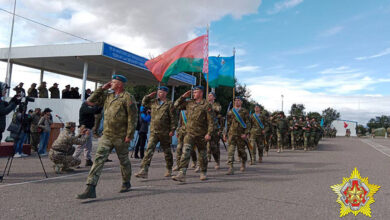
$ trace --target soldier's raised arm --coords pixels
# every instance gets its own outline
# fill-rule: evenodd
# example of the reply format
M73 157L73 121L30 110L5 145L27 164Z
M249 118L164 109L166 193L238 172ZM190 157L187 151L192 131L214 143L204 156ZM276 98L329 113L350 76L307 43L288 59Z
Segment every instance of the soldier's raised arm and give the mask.
M96 89L88 99L88 101L93 103L97 105L98 106L103 106L104 104L105 98L106 100L107 95L106 91L102 88L104 87L98 87L100 88Z
M191 94L191 90L189 90L177 99L174 104L174 108L178 110L184 110L186 107L186 102L187 104L186 100Z
M126 139L128 139L132 140L135 132L137 121L138 115L138 111L136 105L136 101L135 99L131 94L128 100L127 99L126 108L128 120L127 131L126 135Z
M151 104L153 100L156 96L156 92L155 91L143 97L142 102L142 106L146 107L150 109L151 108Z

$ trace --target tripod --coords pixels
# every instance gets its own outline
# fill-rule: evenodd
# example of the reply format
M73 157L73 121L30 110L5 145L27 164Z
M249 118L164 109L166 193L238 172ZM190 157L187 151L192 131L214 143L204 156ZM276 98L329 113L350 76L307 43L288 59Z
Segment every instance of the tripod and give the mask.
M0 184L3 180L8 167L7 177L9 175L13 160L15 154L15 150L17 146L17 143L19 139L14 139L14 142L12 154L9 155L7 161L7 162L2 175L0 177ZM24 105L20 105L19 108L23 108L23 110L21 112L21 119L20 123L23 124L23 121L25 116L27 105L27 100L25 104L24 102ZM41 158L40 154L38 152L38 157L39 159L43 170L46 178L48 178L48 177L43 164ZM19 136L20 134L21 130L20 132L19 130ZM21 129L23 129L22 127Z

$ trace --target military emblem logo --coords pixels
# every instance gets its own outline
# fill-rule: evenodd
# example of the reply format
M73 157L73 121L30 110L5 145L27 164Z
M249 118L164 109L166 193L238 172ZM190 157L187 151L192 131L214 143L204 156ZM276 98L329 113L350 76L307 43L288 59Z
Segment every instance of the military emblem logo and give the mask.
M364 178L361 177L359 172L356 167L351 174L350 178L344 178L342 183L331 186L331 188L338 196L337 201L340 205L340 217L347 216L350 212L356 216L360 213L369 217L371 217L371 209L370 205L375 202L373 195L379 190L380 186L368 183L368 177Z

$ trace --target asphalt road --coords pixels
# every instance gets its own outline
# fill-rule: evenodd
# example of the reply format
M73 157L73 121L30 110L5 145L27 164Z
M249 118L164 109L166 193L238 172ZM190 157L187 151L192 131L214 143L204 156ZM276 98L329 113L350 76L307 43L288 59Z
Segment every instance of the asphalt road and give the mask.
M199 180L199 176L190 169L187 173L187 184L179 184L168 178L163 177L165 164L162 153L155 153L149 173L149 180L143 181L132 177L133 191L122 194L118 193L121 183L120 170L115 153L109 157L115 161L106 164L97 189L97 199L83 201L75 199L75 195L83 191L88 169L84 167L71 174L58 175L54 173L48 158L42 159L50 177L45 180L38 158L34 157L15 159L10 173L0 185L0 219L317 219L338 219L340 205L336 203L337 195L331 190L330 185L342 183L343 177L349 177L353 169L357 167L362 177L368 177L370 183L382 186L374 197L376 202L371 205L373 219L390 219L390 170L390 139L376 139L338 138L321 140L318 151L286 151L280 154L273 151L264 159L264 163L249 167L245 173L238 172L240 165L236 164L236 175L232 176L223 175L227 170L226 162L227 154L221 147L222 157L221 170L215 171L213 162L209 163L208 181L203 182ZM357 217L350 214L342 219L369 219L360 213ZM134 173L139 169L140 160L131 159ZM0 169L4 167L6 159L0 157Z

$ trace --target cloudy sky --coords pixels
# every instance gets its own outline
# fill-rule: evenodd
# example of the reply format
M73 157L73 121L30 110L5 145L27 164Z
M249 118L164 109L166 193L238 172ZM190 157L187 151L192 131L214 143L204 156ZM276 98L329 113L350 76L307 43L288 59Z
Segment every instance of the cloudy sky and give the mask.
M246 84L251 90L253 98L271 110L281 110L281 95L284 95L284 110L288 109L292 103L304 103L308 111L321 111L330 106L341 112L343 120L355 120L365 124L374 115L390 115L390 24L390 2L386 0L367 1L363 0L334 0L320 1L298 0L208 0L169 0L165 1L153 0L146 1L130 0L117 1L97 0L78 1L74 0L19 0L15 13L92 41L99 42L104 41L143 56L156 56L175 45L205 33L206 24L210 23L210 55L231 56L233 47L236 47L236 75L239 81ZM86 42L79 39L20 18L16 18L13 46ZM0 47L8 47L11 22L11 15L1 10L12 11L13 0L0 0ZM23 81L28 84L39 81L39 73L31 69L20 67L14 67L13 84ZM50 83L66 81L81 88L81 80L46 73L44 80ZM0 62L0 79L5 79L5 64ZM93 83L89 82L87 87L93 87Z

